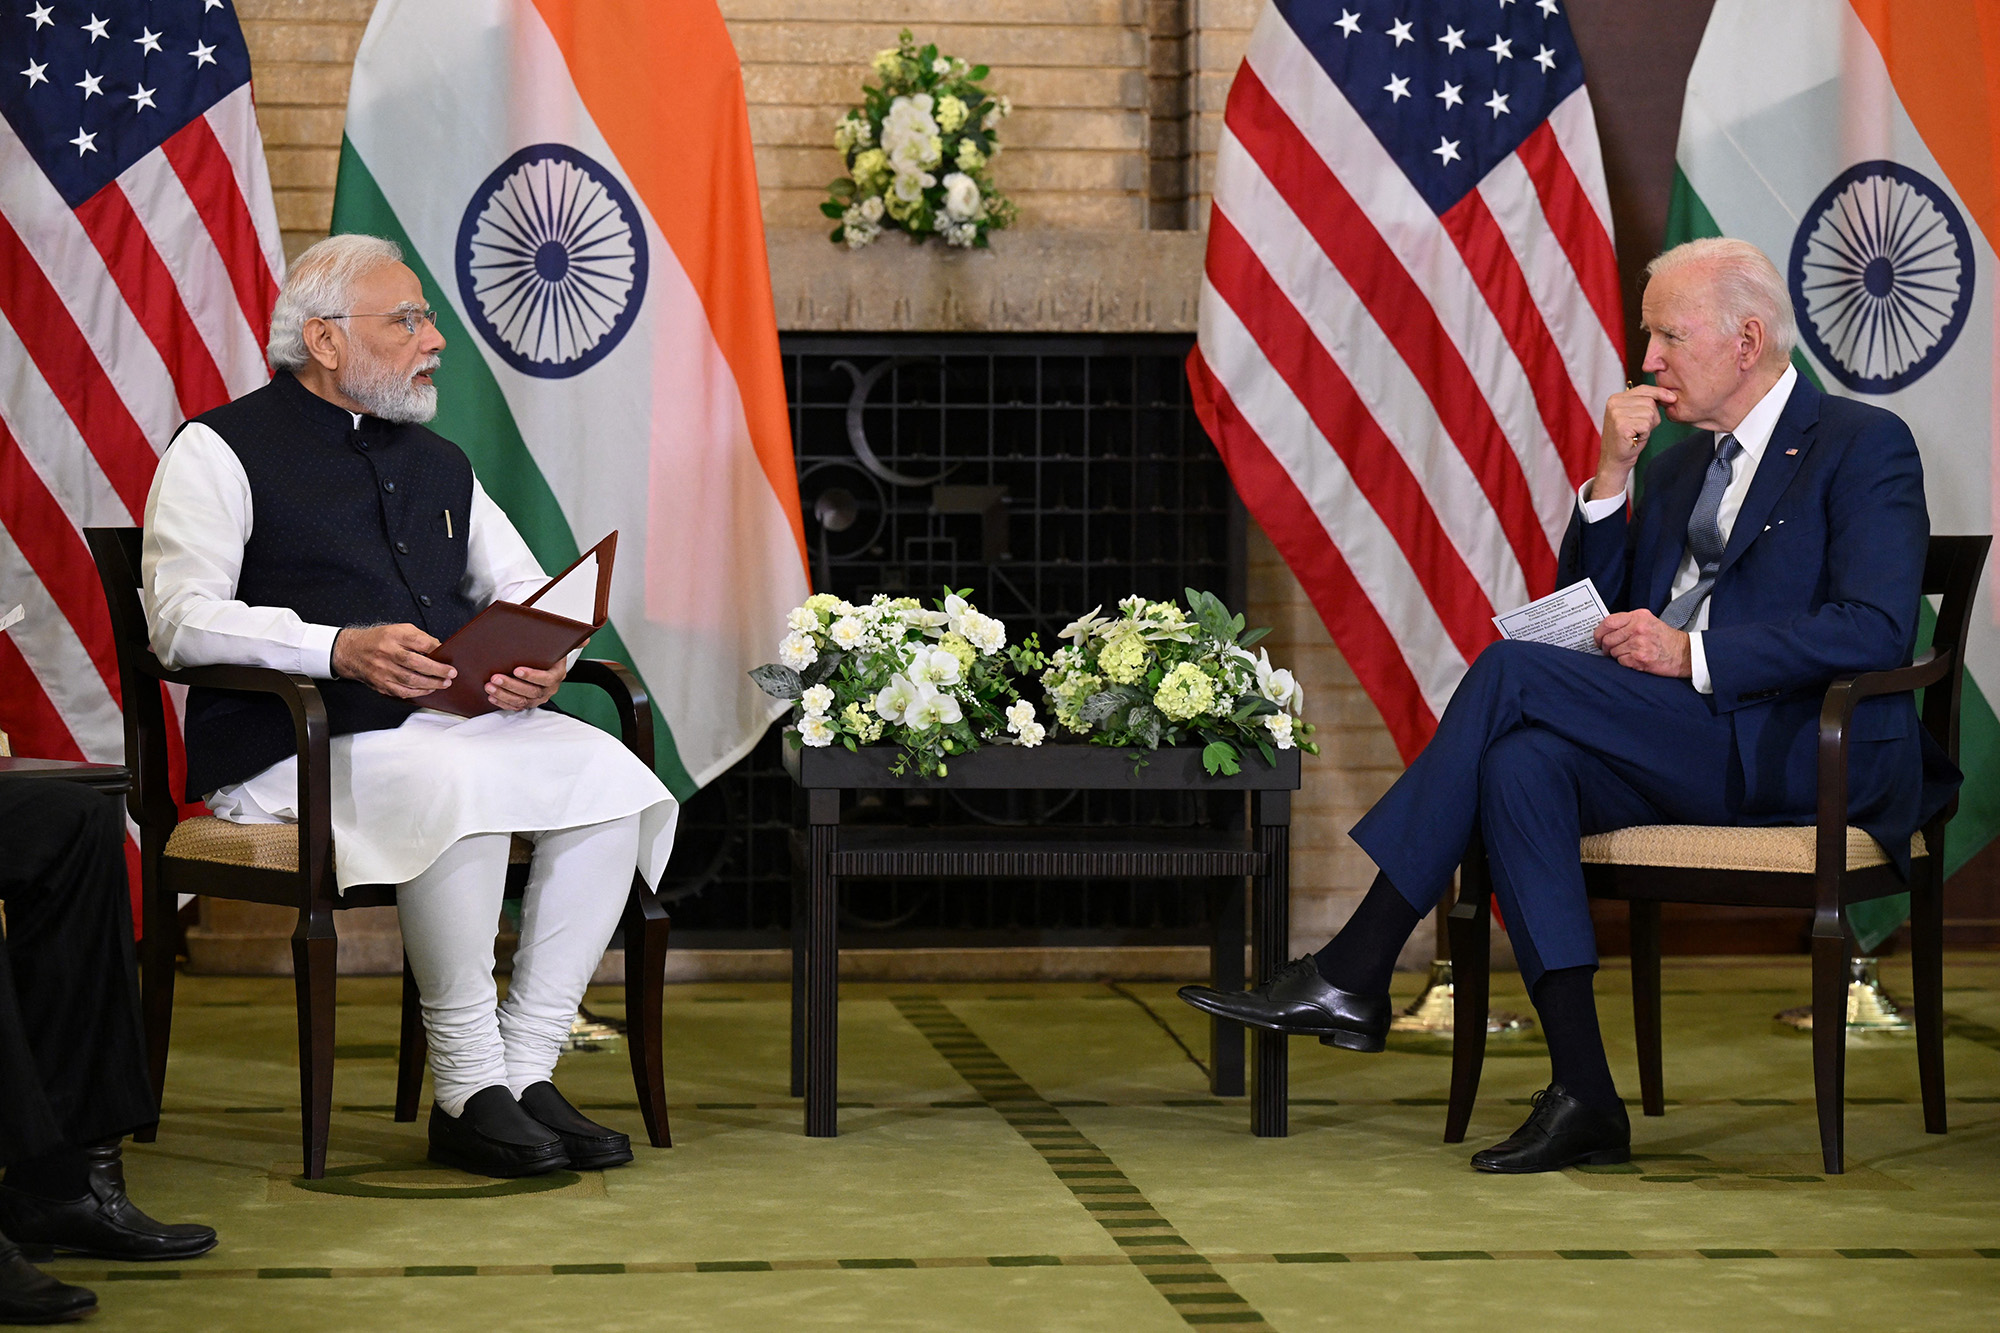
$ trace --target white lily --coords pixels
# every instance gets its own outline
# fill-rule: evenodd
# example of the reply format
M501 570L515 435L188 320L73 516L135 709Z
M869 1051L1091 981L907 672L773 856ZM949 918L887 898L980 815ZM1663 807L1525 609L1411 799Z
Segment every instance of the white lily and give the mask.
M1079 648L1094 634L1102 632L1103 627L1111 623L1110 618L1098 615L1102 608L1100 604L1065 627L1059 634L1058 638L1073 639Z

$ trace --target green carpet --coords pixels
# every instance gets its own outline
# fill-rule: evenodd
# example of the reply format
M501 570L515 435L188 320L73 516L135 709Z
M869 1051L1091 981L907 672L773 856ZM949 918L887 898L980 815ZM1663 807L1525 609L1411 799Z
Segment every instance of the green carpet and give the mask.
M1016 984L856 985L843 989L841 1137L809 1141L787 1087L788 1002L782 985L694 985L669 988L668 1072L676 1146L614 1171L500 1184L425 1165L423 1127L392 1121L397 981L343 981L330 1173L324 1183L299 1180L294 1021L288 980L183 979L160 1140L127 1148L134 1197L159 1217L215 1224L223 1243L211 1256L170 1269L64 1260L50 1270L100 1291L102 1328L350 1330L1060 1330L1560 1328L1899 1329L1993 1328L2000 1291L2000 957L1969 954L1947 964L1949 1136L1923 1134L1911 1042L1882 1037L1849 1049L1848 1173L1820 1174L1806 1039L1770 1020L1807 993L1803 960L1667 964L1667 1116L1636 1120L1633 1165L1521 1179L1475 1175L1465 1158L1515 1127L1548 1068L1536 1038L1494 1038L1468 1143L1441 1144L1448 1046L1400 1036L1372 1058L1294 1042L1291 1137L1253 1139L1245 1101L1207 1095L1205 1024L1163 985ZM635 1136L642 1133L622 1048L568 1055L558 1077L574 1101ZM1599 979L1615 1074L1636 1095L1625 973L1615 965ZM1886 966L1891 993L1907 994L1907 972ZM1503 982L1495 1005L1526 1008ZM615 1014L616 991L589 1002Z

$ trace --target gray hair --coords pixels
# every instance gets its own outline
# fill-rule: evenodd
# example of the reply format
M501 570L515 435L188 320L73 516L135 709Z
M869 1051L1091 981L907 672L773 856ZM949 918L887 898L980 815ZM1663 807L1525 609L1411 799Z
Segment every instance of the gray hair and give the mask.
M361 234L339 234L313 244L291 264L272 313L267 355L273 369L300 369L310 358L303 336L303 323L312 318L349 313L354 283L378 268L403 261L403 251L394 241Z
M1729 330L1739 330L1746 319L1757 318L1765 327L1767 343L1765 360L1781 363L1788 359L1797 341L1797 326L1789 293L1779 271L1761 249L1747 241L1724 237L1695 238L1662 253L1649 262L1645 270L1649 279L1689 268L1708 269L1716 313Z

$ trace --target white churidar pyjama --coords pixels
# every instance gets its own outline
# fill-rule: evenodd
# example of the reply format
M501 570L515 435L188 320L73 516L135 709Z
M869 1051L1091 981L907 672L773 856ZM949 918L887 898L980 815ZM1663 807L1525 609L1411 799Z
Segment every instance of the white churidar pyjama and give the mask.
M405 948L421 994L436 1105L455 1117L473 1092L504 1083L515 1096L534 1083L550 1078L584 992L615 929L630 891L640 832L639 815L580 827L521 834L535 844L522 909L519 942L507 999L496 1004L494 929L501 908L511 840L507 833L475 833L459 839L398 891L398 910Z

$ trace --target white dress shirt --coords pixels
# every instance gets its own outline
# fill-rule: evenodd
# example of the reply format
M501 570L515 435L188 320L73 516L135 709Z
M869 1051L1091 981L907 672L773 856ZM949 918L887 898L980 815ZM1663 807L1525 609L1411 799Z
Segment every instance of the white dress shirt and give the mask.
M1742 449L1718 508L1718 527L1726 548L1735 522L1776 425L1797 382L1797 369L1791 365L1731 432ZM1710 694L1713 688L1705 657L1703 635L1708 623L1710 599L1704 598L1689 628L1692 684L1699 693ZM1626 491L1599 500L1585 495L1591 483L1586 481L1577 494L1584 522L1595 523L1619 511L1626 504ZM1683 558L1668 594L1669 603L1693 587L1701 574L1695 555L1683 548Z

